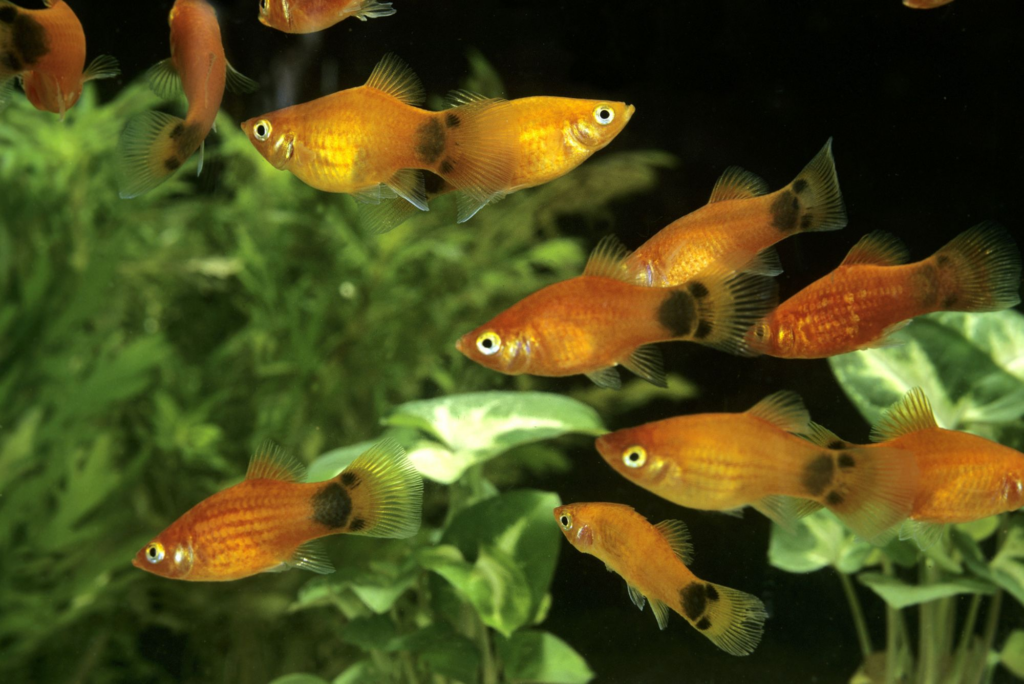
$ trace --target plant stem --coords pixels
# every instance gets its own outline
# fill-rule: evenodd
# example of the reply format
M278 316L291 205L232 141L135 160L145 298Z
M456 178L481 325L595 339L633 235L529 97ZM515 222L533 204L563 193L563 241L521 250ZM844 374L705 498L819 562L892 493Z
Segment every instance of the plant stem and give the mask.
M885 684L896 684L901 658L901 642L902 632L901 615L899 611L886 603L886 655ZM891 577L895 576L892 561L883 553L881 562L884 574Z
M864 660L866 661L871 654L872 648L870 639L861 605L856 595L852 582L847 574L837 570L841 582L849 604L853 618Z
M937 684L939 673L939 661L942 651L940 642L941 636L939 632L940 606L940 601L930 601L921 604L919 613L920 625L918 684ZM925 556L919 563L919 586L926 586L935 583L939 578L939 571L935 564Z
M998 587L991 600L985 626L981 651L980 666L972 681L981 681L988 666L987 655L992 649L994 645L995 634L998 626L1002 600L1004 591ZM1002 548L1008 536L1009 516L1003 514L996 535L996 556Z
M498 684L498 674L495 661L488 629L477 616L477 644L481 654L482 678L482 684Z
M954 684L958 684L962 681L968 658L970 657L970 646L973 639L975 626L980 607L982 595L976 593L972 598L968 613L963 627L951 677L948 681Z

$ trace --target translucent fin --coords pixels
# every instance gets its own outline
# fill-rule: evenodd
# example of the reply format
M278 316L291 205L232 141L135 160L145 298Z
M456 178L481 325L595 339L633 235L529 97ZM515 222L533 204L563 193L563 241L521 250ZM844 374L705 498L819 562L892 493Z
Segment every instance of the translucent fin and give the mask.
M203 167L205 154L205 140L200 145L198 152L198 160L196 174L197 178L200 175Z
M765 397L746 412L753 417L766 421L787 432L796 434L808 431L810 424L810 415L802 399L797 393L787 390L781 390Z
M362 223L369 232L376 234L381 234L389 231L400 225L420 211L418 208L403 198L381 199L377 204L363 204L360 208L360 215Z
M116 77L120 75L120 70L118 60L112 56L108 55L102 55L97 57L91 62L82 75L82 83L94 80L98 80Z
M615 367L608 367L585 374L591 381L595 383L598 387L617 390L621 388L621 379L619 374Z
M890 266L903 264L907 262L909 255L907 248L899 238L885 231L873 231L860 239L851 249L840 265L845 266L860 264L867 265Z
M245 478L246 480L259 479L279 480L285 482L302 482L305 477L305 467L293 457L271 440L264 440L250 460Z
M714 203L728 200L747 199L763 195L768 192L768 185L762 178L753 173L736 166L732 166L726 169L713 188L709 203Z
M688 528L683 521L670 519L662 521L654 526L668 543L672 550L684 565L690 565L695 557L694 550Z
M697 629L721 649L732 655L741 656L750 655L762 639L764 621L768 617L763 604L756 596L724 586L698 580L681 587L679 611Z
M663 323L672 323L670 330L681 333L686 322L688 334L679 334L677 339L686 339L736 355L747 356L755 354L746 340L746 334L756 321L769 313L777 304L777 287L774 279L759 275L729 270L721 263L707 269L683 286L669 290L670 294L658 313ZM695 298L691 304L674 293L682 290L688 292ZM678 309L670 309L669 299L674 299Z
M485 201L480 201L468 196L464 193L460 192L455 192L457 216L456 222L461 224L466 222L478 213L484 207L491 203L491 200Z
M793 530L797 520L821 508L823 506L813 500L777 495L763 497L763 498L751 504L752 507L780 526L788 530Z
M186 126L183 119L161 112L149 111L132 118L128 123L119 140L117 151L119 188L121 198L133 198L158 186L188 159L202 141L196 133L196 127Z
M518 163L517 155L518 135L515 120L506 101L493 99L472 102L438 114L437 121L442 130L431 132L443 141L435 154L424 157L436 165L430 168L456 189L465 194L477 209L486 204L504 197L511 185L514 170ZM460 216L460 222L466 220L469 216Z
M372 18L380 18L393 15L397 12L392 7L392 2L380 2L377 0L363 0L361 5L354 15L357 18L362 21Z
M907 337L900 332L911 323L913 319L908 319L883 328L878 338L861 347L862 349L875 348L888 348L900 346L907 343Z
M847 216L836 173L834 160L831 150L832 138L825 145L789 185L778 193L771 206L772 224L783 233L828 231L841 229L847 225Z
M425 92L420 80L406 62L393 53L387 53L374 69L365 85L366 87L373 88L392 96L405 104L413 106L421 106L425 100Z
M843 440L826 428L814 422L809 422L807 432L800 432L799 436L822 447L830 449L843 449L852 446L852 443Z
M668 625L669 610L665 603L657 599L651 598L650 603L653 612L655 616L660 630L666 629Z
M429 211L427 200L423 175L419 170L411 169L402 169L389 178L386 184L393 192L410 203L415 207L423 211Z
M914 539L920 549L924 552L940 541L947 526L942 524L907 519L902 525L899 532L899 539L902 540Z
M174 66L170 57L155 64L147 71L146 75L151 90L161 98L167 100L173 100L183 96L183 88L180 75Z
M1021 255L1018 247L1006 229L994 222L985 222L975 226L952 240L931 258L938 266L950 275L945 280L957 283L951 291L943 293L941 310L981 312L1002 310L1018 305L1021 300L1019 295L1022 271Z
M872 441L879 442L897 438L901 436L922 430L938 428L929 400L920 387L914 387L909 391L897 402L884 411L877 423L872 427L871 436Z
M7 78L0 78L0 113L10 104L14 91L15 77L12 76Z
M254 92L260 88L259 84L254 80L238 72L229 62L226 67L226 87L230 92L238 94L245 94Z
M632 602L642 611L646 603L646 600L644 596L638 589L627 582L627 588L628 594Z
M610 234L603 237L591 253L582 274L588 276L610 278L630 283L634 282L624 262L630 253L615 235Z
M468 104L484 102L490 99L484 96L467 90L458 89L450 91L446 96L445 100L449 107L458 107Z
M756 254L747 262L737 269L749 273L773 277L783 273L783 268L778 253L773 247L767 247Z
M641 346L635 350L628 359L620 362L622 366L645 380L658 387L667 388L667 381L662 354L655 344Z
M324 549L323 544L318 540L310 540L300 545L292 555L287 564L292 567L307 570L319 574L330 574L336 571Z
M415 535L418 531L421 523L423 482L421 477L399 444L391 439L384 439L362 454L338 476L337 480L347 491L351 500L352 511L345 532L374 537L405 538Z

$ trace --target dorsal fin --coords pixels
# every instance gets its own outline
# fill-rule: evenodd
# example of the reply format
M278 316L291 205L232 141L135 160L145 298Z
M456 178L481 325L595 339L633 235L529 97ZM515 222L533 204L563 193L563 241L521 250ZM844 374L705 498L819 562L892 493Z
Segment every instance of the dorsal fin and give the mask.
M251 458L245 479L268 479L289 482L301 482L305 476L305 467L271 440L265 440Z
M906 263L909 255L906 247L900 239L893 235L884 231L873 231L860 239L853 247L840 265L845 266L859 264L866 265L893 266Z
M819 446L830 449L841 449L851 447L852 443L845 441L826 428L814 422L810 422L808 432L801 432L799 436Z
M783 390L769 395L760 401L746 412L752 416L768 422L787 432L796 433L804 433L808 431L810 423L810 416L800 396L793 391Z
M408 65L403 60L393 53L387 53L374 69L365 85L390 95L404 103L413 106L421 106L425 100L425 92L420 80Z
M685 566L692 563L695 556L690 534L685 523L679 520L668 519L662 521L654 526L668 543L670 547Z
M871 434L872 441L878 442L892 439L921 430L938 427L929 400L920 387L914 387L909 391L897 402L883 412L882 416L872 429Z
M748 199L766 194L768 190L768 185L762 178L753 173L736 166L731 166L726 169L713 188L709 203L714 203L727 200L742 199Z
M446 104L450 107L456 107L479 102L483 102L490 99L480 94L461 89L449 91L445 98Z
M615 235L606 235L599 242L588 258L583 275L588 276L603 277L615 279L630 283L635 283L635 278L631 276L631 271L624 263L629 252Z

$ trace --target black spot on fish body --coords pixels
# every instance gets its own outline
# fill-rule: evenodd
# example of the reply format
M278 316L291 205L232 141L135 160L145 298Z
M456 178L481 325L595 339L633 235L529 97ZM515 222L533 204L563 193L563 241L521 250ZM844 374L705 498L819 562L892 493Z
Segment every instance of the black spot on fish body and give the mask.
M360 477L354 472L346 471L341 474L341 483L347 488L351 489L357 487L360 482Z
M694 582L680 590L680 599L681 605L685 614L691 621L695 620L705 612L707 600L706 584Z
M0 7L0 23L4 23L9 24L13 22L17 14L17 9L9 4L4 6Z
M710 584L705 584L705 590L706 596L709 601L716 601L720 598L716 588Z
M8 71L17 73L24 70L24 65L18 56L11 50L0 55L0 62Z
M837 506L841 505L844 501L844 497L839 493L835 491L831 491L826 497L826 503L831 506Z
M937 264L941 267L945 266L949 261L949 256L945 254L939 254L936 258Z
M806 490L813 496L817 496L824 492L825 490L832 481L833 473L833 462L830 454L822 454L810 462L804 469L802 483Z
M706 617L704 617L695 624L695 627L700 630L705 631L711 627L711 621Z
M441 161L439 168L439 173L445 175L449 174L454 170L454 165L447 158Z
M838 459L838 464L840 468L845 469L853 468L855 465L855 460L853 456L845 452L841 453Z
M432 117L417 130L417 138L416 153L425 163L432 164L444 153L446 145L446 133L438 117Z
M710 335L713 330L713 327L711 323L705 320L701 320L698 325L694 335L694 339L704 339Z
M800 222L800 226L801 230L808 230L812 226L814 218L810 213L802 215Z
M958 300L958 296L955 292L945 297L943 301L943 307L947 309L951 308L956 304Z
M800 211L800 202L796 195L790 191L784 191L773 202L770 208L770 212L772 216L772 225L777 229L784 232L791 232L797 228Z
M694 327L697 311L693 297L685 291L675 290L669 293L660 306L657 314L659 323L675 337L684 337L690 335Z
M17 13L11 25L11 33L13 37L12 51L16 52L24 66L32 66L50 51L48 40L44 27L36 20L26 13Z
M794 181L792 185L792 190L798 195L803 193L808 186L808 182L804 179L801 178Z
M346 526L352 511L352 505L351 498L343 487L338 482L331 482L322 488L312 497L313 515L313 521L332 529L336 529Z
M827 446L827 448L835 450L842 449L848 446L846 442L842 440L837 439L830 442Z
M695 299L702 299L709 294L708 288L704 284L699 281L694 281L688 284L688 289Z
M448 112L445 117L445 123L447 127L452 128L457 127L461 124L461 120L458 115L452 112Z
M169 135L171 139L176 139L182 135L185 131L185 127L184 122L179 122L171 131Z
M349 532L357 532L363 530L366 526L365 520L361 518L354 518L351 522L348 529Z
M172 156L165 159L164 166L170 171L174 171L182 165L182 161L176 157Z

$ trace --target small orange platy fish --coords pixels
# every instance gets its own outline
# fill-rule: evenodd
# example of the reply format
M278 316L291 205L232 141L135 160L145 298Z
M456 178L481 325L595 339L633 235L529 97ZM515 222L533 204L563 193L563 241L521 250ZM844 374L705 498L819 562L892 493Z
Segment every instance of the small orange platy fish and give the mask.
M389 54L377 65L366 84L251 119L240 124L254 146L275 168L289 171L305 183L322 191L350 193L363 203L377 204L384 199L401 197L423 211L428 209L422 169L432 171L479 203L485 204L507 188L513 163L511 130L507 118L507 102L487 99L437 113L418 108L426 96L421 83L408 66L395 55Z
M954 0L903 0L903 4L909 8L920 9L933 9L950 3Z
M259 0L259 21L266 26L288 33L301 34L316 32L326 29L351 16L363 21L372 18L391 16L396 12L391 2L381 2L377 0Z
M661 630L667 628L669 609L677 613L717 646L731 655L742 656L751 654L760 641L767 616L762 602L751 594L699 579L686 567L693 562L693 550L688 529L681 521L668 519L654 526L629 506L611 503L576 503L556 507L554 514L563 534L572 546L603 561L607 568L625 579L631 600L641 611L648 600Z
M894 448L858 447L827 448L809 442L793 433L808 433L811 418L798 394L783 390L767 397L744 413L708 413L676 417L618 431L597 438L596 448L612 468L629 480L667 500L687 507L705 510L730 511L749 505L784 527L791 527L796 519L824 505L860 537L882 545L897 531L893 528L909 516L917 489L918 473L914 455Z
M511 125L515 141L513 148L514 162L509 183L492 202L514 192L543 184L567 174L610 143L623 129L634 113L634 106L620 102L541 96L508 100L506 117ZM372 231L380 233L392 229L416 213L417 209L400 198L362 206L363 223ZM460 193L456 193L457 222L462 223L470 219L484 205ZM459 90L449 94L448 101L454 107L485 101L482 96ZM456 190L443 180L432 187L431 180L437 177L428 176L427 201Z
M166 180L198 150L200 154L197 174L202 171L204 142L214 124L226 88L235 93L253 92L258 86L255 82L239 73L227 62L215 11L206 0L176 0L169 14L171 57L156 64L148 72L150 87L164 99L177 99L183 92L188 102L188 111L185 119L162 112L149 111L132 118L121 135L118 145L118 171L121 198L133 198L154 188Z
M458 340L456 348L470 359L486 367L510 375L526 374L554 377L585 374L600 387L617 388L622 384L615 366L621 365L657 386L666 386L662 357L654 343L676 340L696 342L738 355L749 353L743 343L745 321L752 322L774 305L775 285L771 278L718 267L707 268L700 276L677 288L653 288L637 285L634 276L622 266L627 252L613 235L602 239L588 261L583 275L550 285L529 296Z
M652 237L632 254L627 262L630 269L637 273L641 284L663 287L681 284L709 265L723 259L745 262L785 238L796 233L839 230L847 225L847 217L836 173L830 138L825 145L790 184L772 193L763 179L738 167L728 168L717 182L707 205L674 221ZM782 269L773 250L764 255L761 272L766 275L778 275Z
M120 73L117 60L109 56L99 56L83 71L86 54L86 39L81 23L70 7L62 0L45 0L46 9L36 10L23 9L4 0L0 0L0 111L8 104L13 90L14 80L19 76L28 99L37 109L59 114L61 118L79 99L84 83L93 80L115 77Z
M898 402L888 409L874 427L871 436L877 444L858 448L899 449L914 454L919 469L919 485L910 516L900 530L900 539L914 538L922 549L927 549L939 539L946 524L970 522L1004 512L1017 510L1024 506L1024 454L988 439L965 432L940 428L936 423L929 400L920 388L913 388ZM808 438L820 445L848 449L851 445L819 425L812 424Z
M996 223L986 222L969 229L927 259L907 265L907 249L892 235L879 231L864 236L834 271L798 292L753 327L746 338L751 348L758 352L780 358L823 358L861 349L899 344L900 340L891 336L917 316L938 311L998 311L1020 303L1021 257L1018 248L1006 230Z
M244 481L213 495L193 507L138 552L132 562L138 568L171 579L194 581L231 581L263 572L279 572L294 566L324 575L335 570L317 539L331 534L353 534L386 538L407 538L417 533L421 521L423 484L420 476L397 442L385 439L361 455L338 476L325 482L303 483L304 467L272 445L264 445L252 458Z

